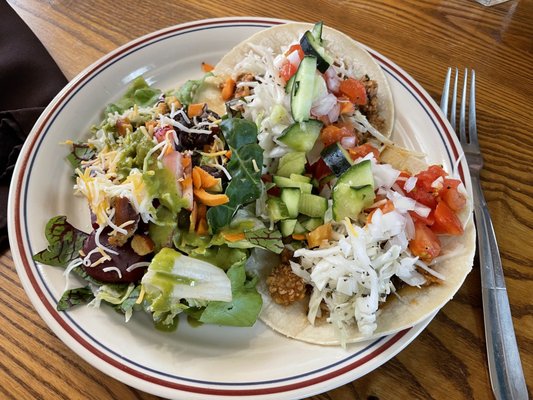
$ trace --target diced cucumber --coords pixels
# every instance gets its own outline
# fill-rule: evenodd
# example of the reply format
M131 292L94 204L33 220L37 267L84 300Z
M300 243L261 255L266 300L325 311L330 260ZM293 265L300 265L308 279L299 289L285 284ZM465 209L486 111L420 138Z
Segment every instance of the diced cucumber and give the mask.
M312 29L311 32L316 41L321 44L322 42L322 35L323 25L323 21L316 22Z
M275 222L289 218L289 213L287 207L283 201L279 198L275 197L269 197L266 202L267 211L268 213L269 219Z
M361 186L370 185L374 188L374 179L372 173L371 164L371 160L365 160L353 165L348 169L338 178L337 185L344 184L348 186L355 187Z
M317 66L317 60L316 56L304 56L295 75L294 83L293 83L291 91L291 112L293 117L296 122L301 122L309 120L311 107L313 99L314 85Z
M374 187L374 181L372 173L370 160L366 160L354 165L353 165L339 177L332 191L332 196L333 204L332 211L334 220L339 221L347 217L356 219L360 212L372 204L375 198Z
M313 56L317 59L316 63L316 67L322 74L326 71L333 62L333 58L328 54L326 52L320 41L315 38L311 31L306 31L300 40L300 44L305 55L308 56Z
M292 235L295 229L295 228L297 221L296 219L286 219L280 221L280 230L283 237L286 237Z
M312 185L309 183L294 181L289 178L281 176L277 175L273 176L273 182L280 188L299 188L302 192L303 193L311 193L312 189Z
M307 233L307 230L303 227L299 221L297 221L295 225L293 233L296 234L302 234Z
M285 92L288 94L292 93L292 87L294 83L295 79L295 75L293 75L287 82L285 88Z
M286 154L279 159L279 162L276 175L288 177L292 174L302 174L305 170L305 165L307 161L305 153L301 152L292 152Z
M322 150L321 155L324 161L329 168L333 171L336 176L340 176L352 166L353 162L348 152L338 142L332 144L328 146Z
M300 197L299 206L299 212L310 217L322 218L324 215L328 207L328 203L326 198L316 195L306 193L302 193Z
M319 135L323 125L322 121L311 119L305 122L296 122L285 129L279 137L278 140L286 145L294 151L303 152L307 152L312 149Z
M275 104L270 115L270 121L274 124L278 124L288 119L288 112L285 107L279 104Z
M356 219L362 210L370 206L374 201L375 195L373 186L369 185L358 187L354 187L344 184L337 184L333 189L332 193L333 205L332 209L333 215L333 219L336 221L340 221L346 218Z
M324 224L324 219L319 217L317 218L308 218L302 221L301 220L301 225L308 231L312 231L318 227Z
M294 174L290 174L290 179L294 180L294 181L306 183L311 183L311 178L307 176L302 175L292 173Z
M286 187L281 190L280 198L285 204L287 208L288 212L290 218L295 218L298 216L299 208L299 201L301 193L300 188L296 188Z

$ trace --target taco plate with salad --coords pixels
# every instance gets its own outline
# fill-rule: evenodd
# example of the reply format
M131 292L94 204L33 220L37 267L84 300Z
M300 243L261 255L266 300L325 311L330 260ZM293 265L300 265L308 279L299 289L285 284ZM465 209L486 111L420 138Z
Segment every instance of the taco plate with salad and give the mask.
M205 77L163 92L138 76L119 100L107 106L103 118L83 141L68 141L75 193L87 201L92 230L77 229L61 214L49 220L45 232L49 247L33 255L36 262L65 268L67 286L56 308L63 311L82 304L111 306L129 320L135 312L147 312L155 324L162 329L174 329L181 314L204 324L250 327L259 318L272 329L296 340L325 345L344 345L388 334L413 326L439 309L454 295L471 269L474 250L474 230L471 218L471 199L455 173L425 162L424 155L394 144L394 100L383 70L363 47L339 31L317 24L288 23L259 32L227 53L213 69L205 65Z

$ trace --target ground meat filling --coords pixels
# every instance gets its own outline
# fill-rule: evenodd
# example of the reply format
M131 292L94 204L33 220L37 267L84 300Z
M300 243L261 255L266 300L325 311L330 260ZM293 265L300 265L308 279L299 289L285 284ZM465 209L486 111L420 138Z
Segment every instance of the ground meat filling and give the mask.
M255 81L255 78L253 74L249 73L242 73L237 76L236 81L236 87L234 95L234 98L240 98L251 95L251 90L249 86L245 85L239 85L239 83L246 82L251 82Z
M366 75L361 81L365 86L368 98L368 103L360 107L360 111L366 116L371 125L373 125L380 132L384 126L384 120L379 116L378 101L377 93L378 89L378 85L377 81L371 79Z
M306 294L306 285L304 281L292 271L289 261L292 255L289 251L283 251L281 259L281 263L273 269L266 281L271 297L277 304L287 306L295 302L304 298Z

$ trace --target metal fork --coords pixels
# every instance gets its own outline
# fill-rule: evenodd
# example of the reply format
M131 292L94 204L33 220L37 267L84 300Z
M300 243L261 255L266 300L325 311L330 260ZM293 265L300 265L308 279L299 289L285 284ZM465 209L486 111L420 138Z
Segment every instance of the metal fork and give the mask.
M471 71L468 124L468 133L466 129L465 116L468 74L469 70L465 69L463 87L460 103L459 132L459 138L468 164L472 183L475 221L477 230L485 330L488 364L492 389L496 399L528 400L528 394L516 341L501 261L493 227L480 182L480 171L484 165L477 136L475 101L475 70ZM442 94L440 107L444 114L448 117L448 99L452 68L448 68ZM452 126L456 132L456 105L458 78L458 71L456 67L449 119Z

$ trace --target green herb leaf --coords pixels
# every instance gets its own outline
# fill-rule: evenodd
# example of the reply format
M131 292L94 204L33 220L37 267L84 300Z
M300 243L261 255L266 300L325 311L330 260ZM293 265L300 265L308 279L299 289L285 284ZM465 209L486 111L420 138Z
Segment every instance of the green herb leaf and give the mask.
M257 126L252 122L245 119L237 118L230 118L223 121L220 125L222 132L227 143L231 148L236 149L248 144L253 144L257 143Z
M256 278L248 279L245 272L245 262L243 261L235 264L228 270L227 274L230 279L232 288L232 301L228 302L212 301L207 306L199 319L200 322L207 323L233 326L248 327L253 325L256 321L262 306L262 298L255 288Z
M68 309L76 305L82 304L86 304L94 299L94 295L89 286L79 288L71 289L64 292L58 303L56 307L58 311L63 311Z
M207 217L209 225L212 231L216 233L219 229L230 224L233 217L238 209L256 200L262 194L261 168L263 161L263 153L261 148L257 143L257 126L252 122L247 120L230 118L221 123L221 127L225 138L232 152L231 160L226 167L232 178L226 189L225 193L228 197L230 201L223 205L210 208L207 213ZM234 148L232 145L239 146Z
M79 256L79 250L81 250L84 242L89 235L75 228L67 222L67 216L56 216L49 220L45 229L45 235L48 241L48 248L34 255L33 260L47 265L65 267L71 261Z

